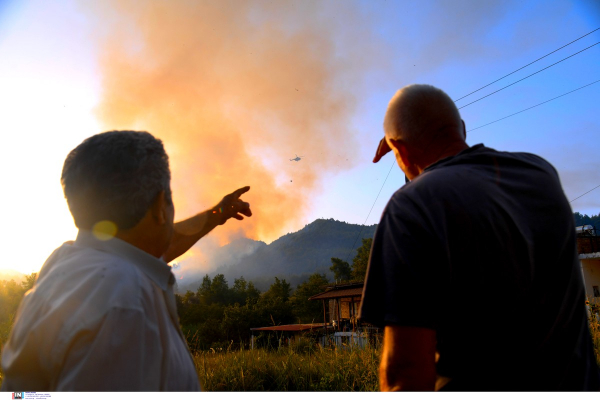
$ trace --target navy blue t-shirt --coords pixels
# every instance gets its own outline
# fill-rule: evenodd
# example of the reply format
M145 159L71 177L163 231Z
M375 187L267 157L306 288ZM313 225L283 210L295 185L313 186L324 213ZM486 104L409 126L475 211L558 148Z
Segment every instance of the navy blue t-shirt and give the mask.
M423 327L436 330L438 358L437 374L453 379L444 390L600 390L600 379L590 338L585 307L585 295L577 252L573 215L555 170L548 162L533 154L501 152L478 145L436 163L394 194L385 208L374 237L359 318L378 326L393 325Z

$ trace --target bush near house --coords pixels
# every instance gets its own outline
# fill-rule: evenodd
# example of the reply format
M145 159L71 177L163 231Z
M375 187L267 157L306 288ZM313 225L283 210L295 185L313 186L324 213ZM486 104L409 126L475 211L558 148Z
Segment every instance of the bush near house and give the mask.
M589 318L589 324L590 332L592 339L594 350L596 357L596 361L600 367L600 321L597 316L597 311L591 313L591 315Z

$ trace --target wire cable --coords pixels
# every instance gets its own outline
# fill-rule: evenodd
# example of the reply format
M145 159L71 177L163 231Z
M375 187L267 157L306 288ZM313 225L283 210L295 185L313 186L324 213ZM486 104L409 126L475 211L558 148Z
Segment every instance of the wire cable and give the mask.
M593 82L573 90L553 98L525 109L509 115L494 121L469 130L466 132L471 132L489 125L500 121L521 113L549 102L574 92L582 89L586 87L594 84L600 82L600 80L598 80Z
M471 92L464 96L453 101L456 102L469 96L507 77L533 64L538 61L539 61L548 56L566 47L587 36L596 31L600 30L600 28L598 28L582 36L563 46L547 54L528 64L490 83L472 92Z
M600 44L600 42L598 42L584 49L565 58L559 61L533 73L523 78L497 90L480 98L458 108L459 110L470 105L490 96L503 90L511 86L543 71L553 66L574 56L595 46Z
M591 83L590 83L548 100L525 109L496 120L473 129L466 131L470 132L500 121L521 113L552 101L569 94L577 91L594 84L600 82L600 80L597 80ZM393 168L396 163L395 158L382 185L370 210L364 222L361 226L361 228L348 254L345 259L348 264L349 257L351 253L355 248L356 243L361 234L366 223L372 211L391 172ZM585 193L578 197L570 201L571 202L600 187L600 184L598 186Z
M569 201L571 203L576 200L591 192L596 189L600 187L600 185L597 186L590 190L575 198Z
M360 230L351 248L346 257L345 262L348 263L348 261L349 257L352 252L352 251L356 250L355 247L357 241L360 236L367 221L374 207L389 176L396 162L395 157L393 161L393 162L383 183L371 208L364 222L361 226Z
M456 102L469 96L513 74L558 51L599 30L600 28L594 30L574 40L551 52L512 72L464 96L453 101ZM598 42L565 58L531 74L498 90L480 98L459 108L460 109L479 101L509 87L551 67L560 63L599 44L600 42ZM396 163L394 160L390 169L363 224L356 238L345 259L345 262L348 263L349 257L353 250L358 240L369 217L393 168ZM531 109L549 102L579 90L596 83L600 81L599 80L586 85L546 101L497 120L467 131L470 132L481 128L510 117ZM571 200L571 202L581 197L580 195L578 198ZM593 190L600 187L600 185L595 188ZM584 195L588 193L587 191Z

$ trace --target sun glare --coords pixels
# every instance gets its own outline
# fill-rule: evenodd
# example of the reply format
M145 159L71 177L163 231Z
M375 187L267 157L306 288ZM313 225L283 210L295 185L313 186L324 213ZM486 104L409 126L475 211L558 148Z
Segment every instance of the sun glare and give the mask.
M76 230L63 195L60 180L62 165L68 152L86 137L98 132L99 126L92 112L98 100L99 85L90 56L89 44L85 39L69 33L69 15L62 16L66 26L58 27L44 21L44 7L24 7L11 22L11 29L0 43L0 52L3 60L0 64L1 110L0 127L4 151L0 161L4 191L0 204L4 212L2 222L3 261L0 270L14 270L27 274L38 271L51 252L63 242L75 238ZM60 12L69 13L69 8Z

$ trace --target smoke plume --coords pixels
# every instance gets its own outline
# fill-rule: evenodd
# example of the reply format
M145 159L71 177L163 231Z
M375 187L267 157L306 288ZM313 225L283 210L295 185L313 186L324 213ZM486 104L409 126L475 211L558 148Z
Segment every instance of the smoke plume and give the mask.
M352 165L347 161L357 154L357 145L350 127L350 118L354 111L359 74L374 57L364 51L375 46L360 46L362 53L352 50L340 52L340 43L368 41L366 35L354 38L344 26L353 21L352 33L357 34L360 19L355 10L345 9L345 2L308 2L184 1L180 2L146 1L92 6L94 15L103 25L106 36L102 38L100 67L103 94L96 113L106 129L145 129L164 141L171 163L173 193L178 220L215 205L225 194L248 184L252 190L242 198L251 203L254 216L242 222L232 220L212 233L222 245L239 236L269 241L298 226L311 197L320 189L322 175ZM300 162L288 161L297 155L304 156Z

